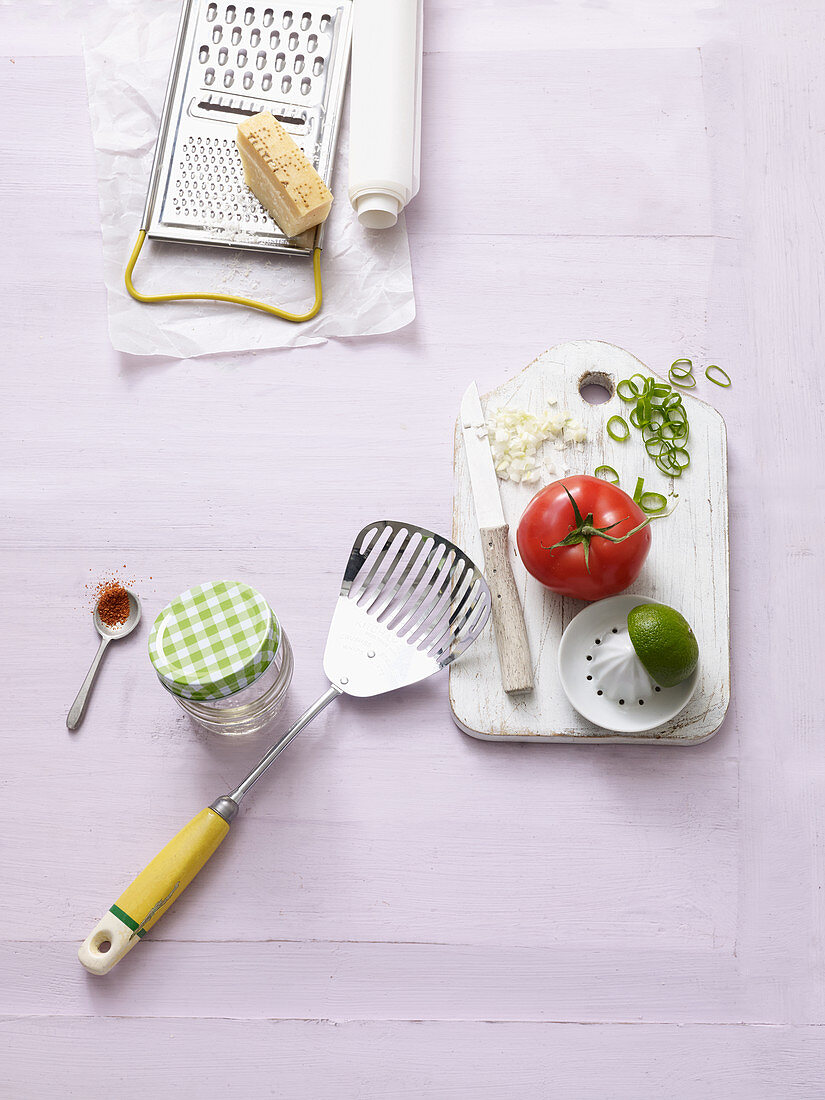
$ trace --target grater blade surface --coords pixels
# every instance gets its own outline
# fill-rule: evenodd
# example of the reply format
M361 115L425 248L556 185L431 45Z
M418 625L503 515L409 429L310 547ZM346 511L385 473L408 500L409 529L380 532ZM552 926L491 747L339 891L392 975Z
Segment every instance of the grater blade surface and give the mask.
M303 255L310 254L322 230L322 226L293 239L287 238L245 184L234 129L244 119L265 110L277 118L330 187L350 49L352 0L282 6L258 0L184 0L172 67L164 105L142 226L151 239Z

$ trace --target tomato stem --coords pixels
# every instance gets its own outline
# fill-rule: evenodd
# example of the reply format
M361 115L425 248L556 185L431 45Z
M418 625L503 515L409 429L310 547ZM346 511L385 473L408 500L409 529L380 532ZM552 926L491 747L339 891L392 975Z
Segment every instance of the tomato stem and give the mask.
M614 543L622 543L647 526L651 521L652 516L647 516L644 521L630 531L621 536L610 535L608 532L621 523L626 521L629 517L601 528L595 526L593 512L588 513L587 517L583 518L576 501L566 486L562 486L573 507L574 524L565 538L552 546L548 547L541 543L542 548L551 551L558 548L575 545L582 545L584 549L585 568L590 574L589 557L591 540L595 537L602 538Z

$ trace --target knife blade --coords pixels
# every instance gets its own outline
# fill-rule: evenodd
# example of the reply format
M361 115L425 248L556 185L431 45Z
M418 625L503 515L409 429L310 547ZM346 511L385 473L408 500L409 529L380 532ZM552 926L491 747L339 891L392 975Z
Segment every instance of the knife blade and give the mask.
M485 576L492 594L492 615L503 688L507 693L524 692L533 689L533 670L523 612L511 566L508 542L509 527L505 520L495 468L489 442L485 417L476 383L472 382L461 400L460 419L477 519L482 540Z

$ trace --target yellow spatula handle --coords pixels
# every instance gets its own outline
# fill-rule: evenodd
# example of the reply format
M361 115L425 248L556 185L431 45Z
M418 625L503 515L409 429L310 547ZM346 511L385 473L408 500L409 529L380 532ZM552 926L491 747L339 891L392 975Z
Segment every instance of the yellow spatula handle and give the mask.
M81 963L92 973L105 974L134 946L171 906L217 849L229 830L229 823L211 808L206 808L194 817L161 851L125 890L83 943L78 954Z

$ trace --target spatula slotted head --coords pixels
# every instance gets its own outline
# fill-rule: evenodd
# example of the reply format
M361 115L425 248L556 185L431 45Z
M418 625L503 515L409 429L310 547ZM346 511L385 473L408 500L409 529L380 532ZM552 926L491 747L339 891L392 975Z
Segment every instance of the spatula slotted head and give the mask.
M419 681L450 664L468 648L483 629L490 614L491 600L486 580L467 555L447 539L417 526L382 519L366 526L357 536L346 568L325 651L324 670L330 681L346 693L365 698Z

